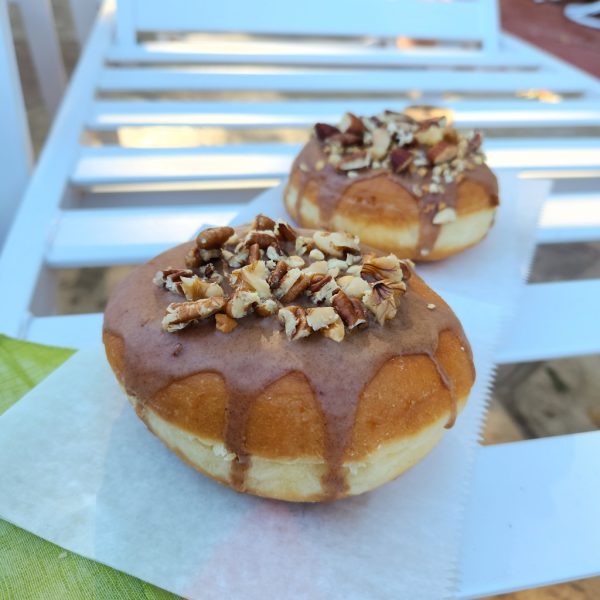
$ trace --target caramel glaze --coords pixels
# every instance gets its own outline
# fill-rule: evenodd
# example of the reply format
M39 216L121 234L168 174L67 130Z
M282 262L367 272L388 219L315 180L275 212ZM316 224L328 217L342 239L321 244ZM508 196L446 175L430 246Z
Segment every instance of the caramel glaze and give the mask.
M224 437L226 448L238 458L232 461L230 477L232 486L239 491L245 490L245 475L251 461L245 443L246 425L253 402L267 386L291 372L302 372L309 380L325 422L325 460L329 468L323 478L323 487L328 498L333 499L343 494L347 487L342 466L346 450L350 444L358 404L362 390L390 358L401 355L424 354L432 360L443 383L450 391L452 407L448 428L453 425L456 414L456 400L450 380L435 355L440 333L449 329L455 333L470 356L470 348L458 319L446 305L438 305L435 311L427 309L427 302L409 286L395 318L380 326L373 320L367 330L350 332L340 344L316 334L298 341L288 341L275 317L262 318L252 315L241 320L238 327L228 334L217 332L212 319L176 333L166 333L160 326L169 302L181 301L181 297L153 285L152 278L157 271L172 266L184 266L184 258L193 243L186 243L166 252L133 271L119 286L109 301L104 318L104 330L120 337L124 342L123 384L127 393L143 404L171 383L200 372L215 372L224 376L229 394ZM340 378L331 366L340 366L343 370Z
M444 191L440 193L426 193L419 197L414 194L412 187L416 184L420 186L431 183L432 172L429 167L427 175L421 176L416 173L407 172L395 174L386 169L365 169L357 172L359 176L351 178L344 172L339 171L332 165L328 163L328 155L324 152L321 143L313 136L298 156L292 166L292 172L299 174L299 186L294 213L299 216L299 203L304 195L304 191L309 182L316 181L318 188L318 195L317 199L322 226L327 229L333 229L331 222L338 205L348 189L355 183L378 177L385 176L404 188L416 201L420 218L418 250L428 252L432 250L438 237L441 226L432 222L438 205L444 203L446 207L457 208L459 182L444 183ZM486 164L481 164L463 172L464 179L473 181L481 185L491 199L492 206L498 206L498 186L496 177ZM320 171L315 166L320 160L326 164Z

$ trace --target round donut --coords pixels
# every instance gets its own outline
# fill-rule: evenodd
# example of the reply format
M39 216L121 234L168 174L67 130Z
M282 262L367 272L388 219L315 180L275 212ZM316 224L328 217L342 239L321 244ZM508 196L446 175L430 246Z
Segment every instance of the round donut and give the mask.
M116 289L105 310L103 337L108 361L141 420L171 449L194 468L237 491L289 501L326 501L366 492L393 479L420 460L435 446L465 404L475 376L470 346L454 313L412 270L412 264L393 255L378 256L351 235L292 229L288 224L260 216L249 229L215 228L200 233L196 241L177 246L134 270Z
M446 258L478 243L492 226L498 204L498 184L495 176L485 163L485 157L481 150L482 136L480 132L461 133L447 125L446 117L417 120L407 114L387 111L374 117L361 117L346 112L338 126L316 123L313 134L294 162L284 194L284 201L289 214L302 226L347 231L360 236L363 242L389 252L418 261L431 261Z

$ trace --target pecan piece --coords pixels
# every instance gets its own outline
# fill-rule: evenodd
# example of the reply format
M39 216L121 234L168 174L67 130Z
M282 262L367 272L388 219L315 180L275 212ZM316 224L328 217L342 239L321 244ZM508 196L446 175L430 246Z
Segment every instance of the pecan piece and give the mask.
M244 244L248 248L254 244L258 245L260 249L266 250L269 246L273 246L278 248L278 244L273 232L261 231L252 231L247 234L245 239Z
M277 289L280 284L282 279L288 270L288 266L285 261L281 260L277 264L275 268L271 273L268 279L268 282L272 290L273 289Z
M191 277L195 274L190 270L184 269L178 269L170 267L167 269L156 273L153 279L153 283L159 287L165 288L172 292L179 294L183 294L181 286L181 277Z
M215 296L210 298L202 299L193 302L173 303L169 304L167 308L167 313L162 321L162 328L168 332L174 332L184 328L199 320L205 319L218 312L224 308L226 301L224 297Z
M330 232L318 231L314 233L313 238L316 245L324 254L337 258L343 259L345 252L352 254L359 254L360 250L358 237L342 232Z
M373 133L371 153L372 158L376 160L381 160L387 155L392 139L390 133L385 128L378 128Z
M258 231L265 231L263 230L273 231L276 224L274 220L262 214L258 214L255 219L253 228Z
M370 287L368 282L360 277L349 275L341 277L337 280L340 287L348 296L359 299L362 298L365 293L369 292Z
M350 297L340 290L333 296L332 303L336 311L340 316L345 325L351 330L358 326L367 322L367 316L363 306L359 300Z
M272 299L267 299L258 303L255 308L255 311L259 316L264 317L270 316L276 313L279 307L278 303Z
M395 282L404 281L406 273L410 276L410 268L394 254L380 257L375 257L369 254L365 259L360 272L361 277L365 280L371 283L379 280L386 279Z
M287 223L282 220L278 220L274 227L275 234L278 239L282 241L288 241L292 242L296 240L298 236L294 229Z
M269 271L264 261L258 261L243 267L232 272L231 277L231 283L235 286L241 286L245 289L249 289L256 292L261 299L265 299L271 297L271 290L267 280L269 276Z
M336 313L336 320L328 326L321 330L323 335L328 338L334 341L339 343L344 339L345 335L345 328L343 322L340 317Z
M445 141L440 141L428 150L427 155L428 159L434 164L439 164L449 162L458 156L458 146L454 144L451 144Z
M236 290L225 306L225 310L228 316L236 319L244 317L250 312L251 312L255 304L259 303L260 299L256 292L245 290Z
M208 282L203 280L194 274L192 277L181 277L181 282L180 284L182 293L183 293L188 301L193 301L204 298L219 296L223 296L224 292L220 285L214 282Z
M340 130L338 128L328 124L322 123L317 123L314 127L317 138L322 141L336 134L340 134Z
M339 128L342 132L346 133L350 133L358 136L362 136L366 129L364 124L362 120L358 117L352 113L346 112L341 119Z
M286 273L280 282L279 288L275 291L275 295L284 303L290 302L294 300L307 289L310 283L310 278L297 268L293 268Z
M279 320L283 323L286 336L290 340L294 340L309 336L312 331L307 323L305 310L299 306L289 306L280 309L278 313Z
M229 333L235 329L238 325L237 321L226 314L219 313L215 315L216 325L216 329L224 333Z
M338 164L337 168L345 171L350 171L370 166L371 158L370 153L366 151L359 151L342 159Z
M249 262L252 264L256 262L260 259L260 249L259 245L255 243L250 246L249 251Z
M405 171L413 161L414 157L413 153L409 150L404 148L397 148L392 150L390 154L390 161L393 173L399 173Z
M225 243L234 233L234 229L224 225L223 227L209 228L200 232L196 239L196 244L199 249L206 250L213 250L221 248Z
M334 323L338 317L338 316L333 307L317 307L315 308L308 308L306 311L306 320L308 325L315 331L325 328Z

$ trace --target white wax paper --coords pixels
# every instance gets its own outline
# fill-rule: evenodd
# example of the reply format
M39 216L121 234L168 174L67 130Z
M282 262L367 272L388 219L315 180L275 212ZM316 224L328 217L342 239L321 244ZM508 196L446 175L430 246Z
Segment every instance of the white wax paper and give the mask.
M423 461L399 479L371 493L326 505L287 504L238 494L197 473L173 454L139 422L108 366L101 347L82 350L0 417L0 516L67 549L109 565L191 599L345 599L358 598L439 600L450 595L455 578L461 519L492 370L492 342L497 337L499 308L450 294L444 294L461 319L473 347L478 376L467 407L436 449Z

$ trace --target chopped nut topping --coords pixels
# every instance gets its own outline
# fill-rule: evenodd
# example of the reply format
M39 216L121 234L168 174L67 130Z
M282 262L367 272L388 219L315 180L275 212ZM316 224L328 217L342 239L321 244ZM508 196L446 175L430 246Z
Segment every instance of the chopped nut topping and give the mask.
M236 320L230 317L226 314L221 313L215 315L216 325L216 329L224 333L229 333L236 328L238 324Z
M284 324L284 328L286 335L290 340L294 340L309 336L311 332L311 329L307 323L305 310L299 306L289 306L279 310L278 313L279 320Z
M254 221L254 229L258 231L265 231L263 230L272 231L275 229L276 224L274 220L264 215L258 214Z
M224 308L226 301L224 297L216 297L201 299L193 302L173 303L169 304L167 308L167 313L162 321L162 326L165 331L170 332L177 331L186 327L196 321L207 318L218 312Z
M359 241L357 237L347 233L339 232L330 232L316 231L313 237L316 246L326 255L338 258L344 258L344 253L347 252L352 254L356 254L360 253Z
M237 289L227 303L225 307L226 312L230 317L238 319L245 316L252 311L254 305L259 303L260 299L259 295L256 292Z
M260 299L265 299L271 297L271 289L267 280L270 274L265 262L261 261L257 261L232 272L232 281L233 285L239 285L243 282L246 288L257 293Z
M209 228L204 230L199 233L196 239L196 245L198 249L205 250L213 250L220 249L225 243L234 233L233 227L218 227L216 228Z
M153 279L155 285L185 297L187 301L169 304L161 326L167 331L174 332L214 316L216 330L228 334L238 325L237 321L252 313L262 317L278 316L289 339L296 340L318 331L328 338L337 342L344 340L347 331L369 323L368 311L372 312L381 325L394 316L411 273L412 261L398 259L393 253L387 256L361 255L359 238L348 233L316 231L311 237L300 236L285 222L258 215L254 222L254 228L246 233L241 240L231 227L213 228L202 231L186 258L187 270L171 267L156 273ZM448 218L448 211L452 209L442 202L432 204L438 210L433 219ZM376 136L383 123L375 122L372 131L366 124L362 136ZM331 135L335 137L357 134L345 132Z
M436 307L436 305L432 303L428 303L430 304L427 304L427 308L430 310L434 310Z
M367 316L361 302L356 299L348 297L341 289L335 295L332 300L333 306L346 326L351 330L358 326L367 322Z

